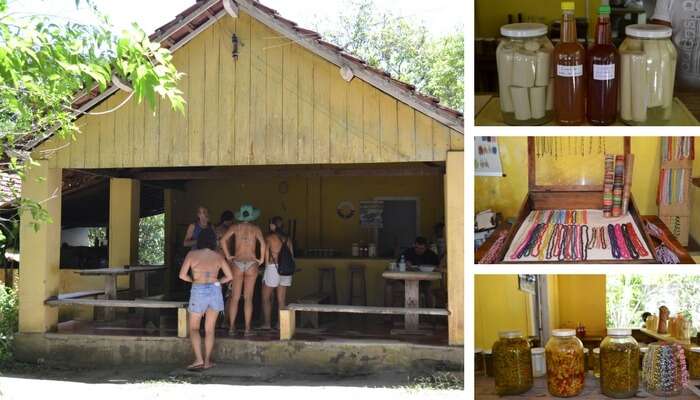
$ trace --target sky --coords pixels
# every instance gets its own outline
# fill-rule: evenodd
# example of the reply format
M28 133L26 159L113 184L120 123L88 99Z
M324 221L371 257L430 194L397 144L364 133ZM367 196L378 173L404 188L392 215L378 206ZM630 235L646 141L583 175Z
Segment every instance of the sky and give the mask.
M132 22L136 22L149 34L175 17L181 11L194 4L195 0L93 0L101 11L110 17L112 24L119 30L130 26ZM431 33L437 36L452 32L458 27L462 29L466 16L467 4L462 0L373 0L379 10L390 10L395 14L423 22ZM317 22L335 16L349 4L349 0L261 0L262 4L277 10L283 17L295 21L301 26L313 29L317 27ZM80 10L76 10L75 0L9 0L9 11L24 15L23 13L33 13L53 16L58 19L69 20L85 23L95 21L83 5Z

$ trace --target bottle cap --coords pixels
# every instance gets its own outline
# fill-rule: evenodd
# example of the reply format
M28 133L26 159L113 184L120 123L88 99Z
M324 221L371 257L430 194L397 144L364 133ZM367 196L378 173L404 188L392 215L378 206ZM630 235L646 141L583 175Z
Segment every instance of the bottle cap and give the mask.
M600 348L594 348L593 351L594 354L599 354L600 352Z
M608 337L609 336L619 337L624 336L631 336L632 333L630 329L620 328L612 328L607 330Z
M542 36L547 34L547 26L543 24L539 23L515 23L502 26L500 31L503 36L521 38Z
M559 337L571 337L575 336L575 330L573 329L554 329L552 332L552 336Z
M640 38L650 38L652 39L669 38L672 36L672 31L671 27L661 25L649 24L636 24L634 25L628 25L625 29L625 35Z
M522 335L521 331L517 330L510 330L506 331L500 331L499 333L499 337L502 338L517 338L522 336Z
M611 14L611 7L608 5L601 5L598 9L598 14L601 15L607 15Z
M575 11L575 2L570 1L566 1L561 3L561 10L564 11Z

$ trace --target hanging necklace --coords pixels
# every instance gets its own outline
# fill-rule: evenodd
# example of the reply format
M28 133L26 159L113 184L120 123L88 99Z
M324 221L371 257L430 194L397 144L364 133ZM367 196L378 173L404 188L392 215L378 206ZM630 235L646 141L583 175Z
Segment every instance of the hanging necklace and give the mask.
M612 224L608 224L607 227L610 242L611 252L612 256L616 259L620 259L620 251L615 236L614 227Z

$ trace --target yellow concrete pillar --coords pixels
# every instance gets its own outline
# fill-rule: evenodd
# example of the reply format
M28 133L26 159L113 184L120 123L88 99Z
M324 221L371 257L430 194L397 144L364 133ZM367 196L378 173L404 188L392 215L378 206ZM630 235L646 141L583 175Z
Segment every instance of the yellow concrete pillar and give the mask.
M44 302L47 298L58 294L59 282L60 249L61 231L61 198L62 170L58 168L49 168L47 160L31 168L22 184L22 198L40 202L51 218L51 222L40 224L36 230L32 224L34 220L30 212L25 212L21 215L20 238L20 250L21 268L19 288L19 331L25 333L40 333L55 330L58 320L58 309L45 306Z
M140 181L122 178L110 178L109 224L109 236L108 240L109 254L109 267L121 267L128 264L136 264L138 257L138 225L140 210Z
M465 277L464 270L465 227L464 218L464 153L460 151L451 151L447 153L445 183L445 209L447 257L447 273L448 307L450 314L448 318L449 345L464 345L464 281Z

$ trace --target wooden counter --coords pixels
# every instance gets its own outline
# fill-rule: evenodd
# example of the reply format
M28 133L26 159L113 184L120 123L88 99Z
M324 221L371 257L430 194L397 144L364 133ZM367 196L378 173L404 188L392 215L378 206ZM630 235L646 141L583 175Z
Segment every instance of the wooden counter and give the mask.
M662 341L687 345L692 343L688 340L681 340L673 337L668 334L660 334L654 331L644 328L640 328L639 331L657 340Z
M503 126L507 125L503 121L500 108L499 99L497 96L489 94L480 94L475 96L475 126ZM700 124L693 114L677 96L673 101L671 121L668 124L668 126L695 126ZM614 125L623 125L619 118ZM553 121L546 125L555 125Z
M550 395L547 390L546 377L536 378L532 389L526 393L516 396L498 396L495 391L495 387L494 378L482 376L477 376L475 379L475 388L474 395L475 399L482 400L491 399L495 400L500 399L519 399L526 398L549 399L560 399ZM586 376L584 389L579 396L574 397L574 399L602 399L608 400L611 399L601 393L598 379L589 371ZM690 389L686 389L681 395L673 397L673 399L692 399L697 400L699 396L693 393L694 388ZM662 397L652 396L645 392L640 390L635 397L654 398L662 399ZM696 380L691 382L695 384Z

